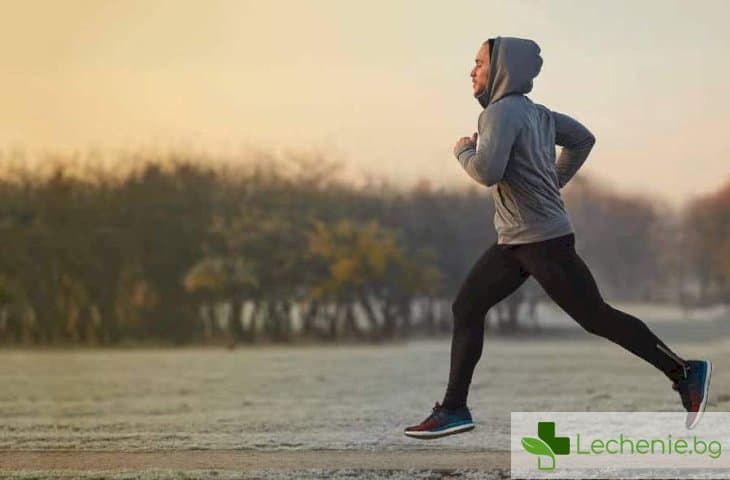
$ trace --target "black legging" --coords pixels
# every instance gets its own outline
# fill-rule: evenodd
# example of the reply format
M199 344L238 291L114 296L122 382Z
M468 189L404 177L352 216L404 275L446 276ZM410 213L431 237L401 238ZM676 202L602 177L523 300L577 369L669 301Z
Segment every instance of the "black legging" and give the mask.
M607 304L602 297L591 273L574 249L575 235L569 234L544 241L518 245L494 244L485 251L473 266L463 283L452 306L454 318L449 381L443 403L448 409L465 405L474 369L482 353L486 313L492 307L522 285L531 274L552 299L587 331L609 339L650 363L674 380L681 376L683 359L672 352L642 321Z

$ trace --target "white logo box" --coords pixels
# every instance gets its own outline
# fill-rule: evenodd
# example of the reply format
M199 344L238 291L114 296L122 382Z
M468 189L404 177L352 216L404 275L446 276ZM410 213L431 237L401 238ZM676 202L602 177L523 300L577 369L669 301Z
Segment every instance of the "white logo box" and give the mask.
M511 412L511 477L528 479L547 478L654 478L697 478L730 479L730 412L705 412L697 426L690 430L685 427L686 412ZM538 422L555 422L555 437L569 437L570 454L536 455L525 450L522 438L538 439ZM542 467L551 466L554 459L555 468L551 470L538 470L538 456ZM545 444L542 439L527 441L543 449Z

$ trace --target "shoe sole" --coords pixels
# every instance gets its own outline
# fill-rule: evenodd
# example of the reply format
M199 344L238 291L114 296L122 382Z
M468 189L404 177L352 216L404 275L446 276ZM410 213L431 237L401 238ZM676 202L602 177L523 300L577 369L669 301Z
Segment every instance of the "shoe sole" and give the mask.
M707 370L704 387L704 393L703 398L696 416L691 423L691 424L686 427L690 429L694 428L698 423L702 416L705 410L706 404L709 397L710 380L712 372L712 365L710 361L706 359Z
M472 422L467 424L463 424L438 431L434 432L424 431L404 431L404 434L412 438L423 439L432 439L463 432L469 431L475 428L475 426Z

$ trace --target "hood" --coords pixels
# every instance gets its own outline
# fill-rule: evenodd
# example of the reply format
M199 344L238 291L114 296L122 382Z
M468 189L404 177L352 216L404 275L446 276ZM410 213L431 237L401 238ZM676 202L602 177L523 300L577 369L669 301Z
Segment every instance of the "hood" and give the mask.
M540 71L543 61L540 55L540 47L532 40L513 37L496 37L494 42L490 60L490 70L486 88L482 93L475 97L484 108L506 96L514 93L525 94L531 91L533 86L533 80Z

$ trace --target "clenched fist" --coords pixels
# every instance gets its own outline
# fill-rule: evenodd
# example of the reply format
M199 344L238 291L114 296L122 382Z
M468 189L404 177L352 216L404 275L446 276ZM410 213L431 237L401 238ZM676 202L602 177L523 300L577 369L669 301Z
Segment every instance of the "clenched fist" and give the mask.
M478 134L477 132L474 132L472 137L461 137L456 143L454 147L454 154L456 155L468 145L470 145L476 148L476 145Z

